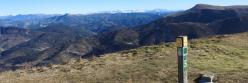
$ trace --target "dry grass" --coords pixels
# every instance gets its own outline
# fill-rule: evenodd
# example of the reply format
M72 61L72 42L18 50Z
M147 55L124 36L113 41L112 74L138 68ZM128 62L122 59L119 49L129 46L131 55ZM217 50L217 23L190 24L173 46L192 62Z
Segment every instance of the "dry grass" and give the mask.
M1 83L103 83L167 83L177 83L177 62L176 49L174 43L168 43L159 45L151 46L145 46L140 48L129 50L124 51L116 53L106 54L99 58L95 58L88 60L81 60L79 61L73 60L67 64L63 65L52 65L48 67L43 67L23 70L4 72L0 74ZM218 83L244 83L248 82L248 33L239 34L198 39L191 41L189 52L189 79L190 83L192 83L197 77L200 73L211 72L215 73L215 74L218 79Z

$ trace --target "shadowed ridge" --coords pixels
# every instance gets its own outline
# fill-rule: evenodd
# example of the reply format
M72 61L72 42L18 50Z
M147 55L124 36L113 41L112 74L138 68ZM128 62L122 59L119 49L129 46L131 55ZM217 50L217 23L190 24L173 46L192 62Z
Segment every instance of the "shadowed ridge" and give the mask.
M233 9L248 9L248 5L239 5L225 6L212 5L204 4L196 4L195 6L190 9L193 10L200 10L207 9L216 10L220 10Z
M217 6L205 4L199 4L195 5L192 9L191 7L191 10L199 10L206 9L219 10L225 10L226 9L225 6Z

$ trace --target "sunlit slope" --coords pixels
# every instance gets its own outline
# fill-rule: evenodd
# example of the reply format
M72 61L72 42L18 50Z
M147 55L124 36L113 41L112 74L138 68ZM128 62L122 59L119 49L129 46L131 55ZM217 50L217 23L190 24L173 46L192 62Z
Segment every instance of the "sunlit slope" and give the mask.
M116 53L106 54L99 58L97 57L89 60L85 60L77 61L73 60L69 63L64 65L52 65L48 67L20 70L12 72L4 72L0 74L1 83L100 83L104 82L111 83L177 83L177 62L176 47L174 43L168 43L164 44L150 46L146 46L135 49L118 52ZM248 82L248 33L242 33L240 34L226 35L203 38L195 40L190 41L189 55L188 59L189 63L189 77L190 83L192 83L194 79L196 79L199 74L207 72L211 72L215 74L219 83L244 83Z

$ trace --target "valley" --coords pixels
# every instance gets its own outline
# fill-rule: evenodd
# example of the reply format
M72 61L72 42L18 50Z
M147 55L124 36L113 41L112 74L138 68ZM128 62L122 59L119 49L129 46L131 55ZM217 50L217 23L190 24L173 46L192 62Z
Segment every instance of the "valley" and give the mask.
M248 6L244 5L232 6L219 6L203 4L198 4L189 9L181 11L158 11L124 13L120 12L116 13L96 13L84 15L82 14L53 14L49 15L37 14L9 16L0 16L0 80L4 83L33 83L38 81L41 83L45 82L50 83L59 83L64 82L68 83L89 82L122 82L147 83L156 82L177 83L176 47L174 42L178 36L185 35L190 39L189 60L189 81L191 83L196 79L199 74L207 72L214 72L217 76L216 81L223 83L244 83L248 81L247 75L248 65L246 65L248 57L248 38Z
M103 55L101 54L116 52L148 45L151 45L175 41L176 36L187 35L191 39L217 35L238 33L247 32L248 30L248 6L216 6L203 4L199 4L188 10L172 13L163 13L163 15L155 13L127 13L105 14L96 14L81 16L83 15L71 15L67 14L60 16L56 16L46 19L48 24L44 27L34 28L1 27L1 53L0 59L2 68L13 69L25 67L41 66L51 64L63 64L73 59L88 58ZM97 28L93 28L94 25Z

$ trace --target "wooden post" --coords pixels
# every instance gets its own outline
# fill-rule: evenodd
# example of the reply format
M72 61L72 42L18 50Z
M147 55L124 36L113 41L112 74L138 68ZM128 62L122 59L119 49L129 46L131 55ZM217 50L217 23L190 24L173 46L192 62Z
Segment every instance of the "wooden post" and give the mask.
M176 40L177 47L178 63L178 79L179 83L188 83L187 71L188 69L187 63L188 47L188 41L187 36L179 36Z

